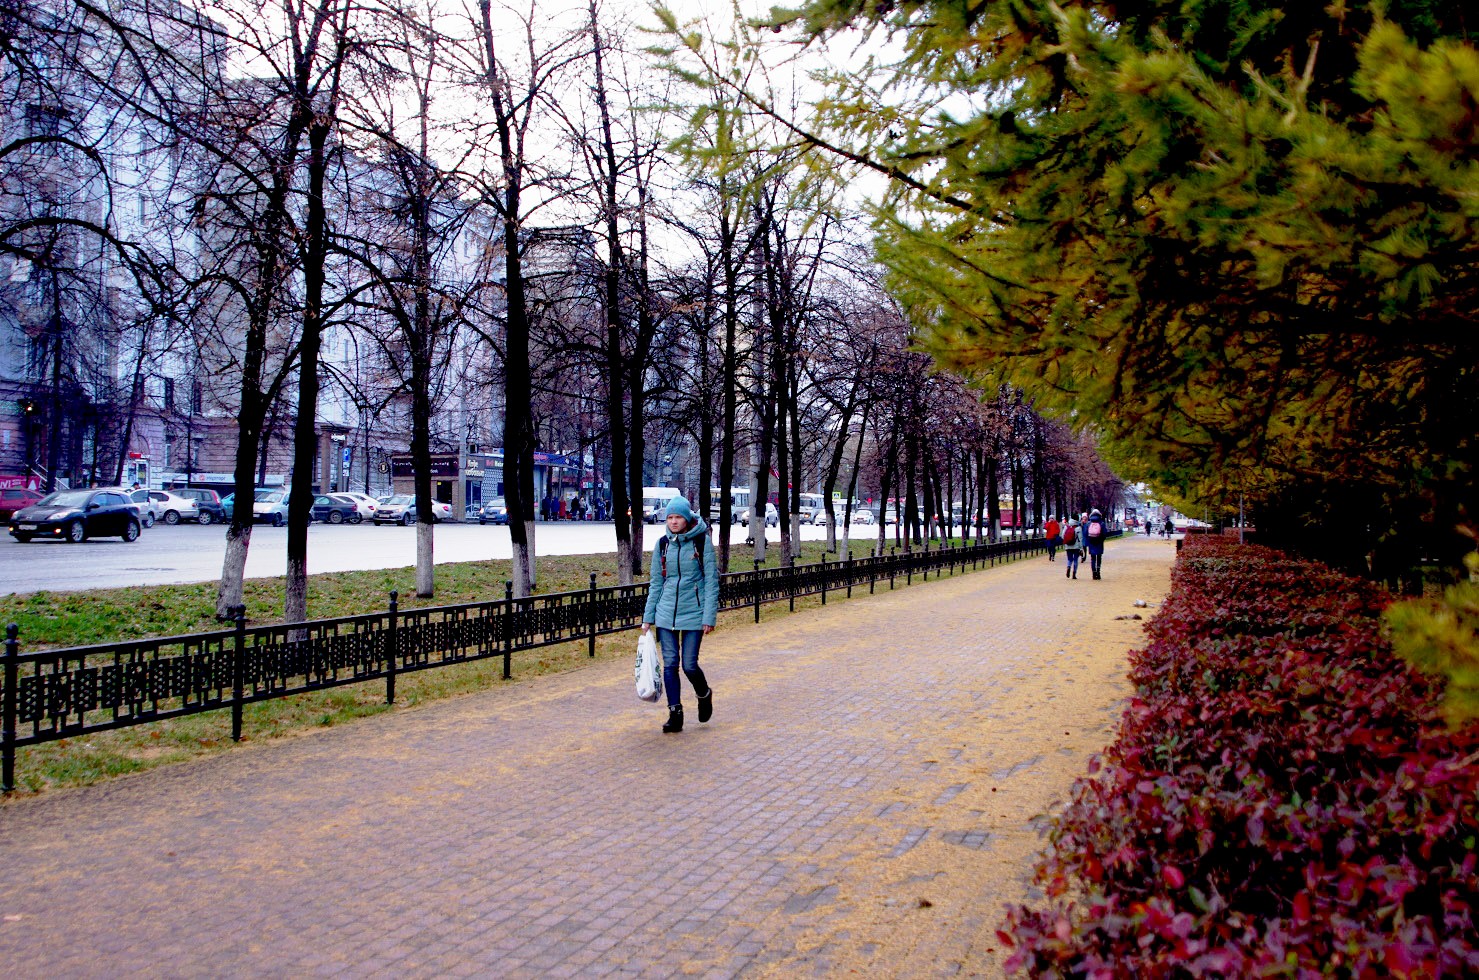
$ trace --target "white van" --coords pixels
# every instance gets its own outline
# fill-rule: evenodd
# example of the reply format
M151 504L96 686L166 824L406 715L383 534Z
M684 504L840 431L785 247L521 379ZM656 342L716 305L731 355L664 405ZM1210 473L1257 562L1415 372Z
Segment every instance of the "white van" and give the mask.
M659 523L664 520L666 508L670 500L681 495L678 489L666 487L642 487L643 520L647 523Z

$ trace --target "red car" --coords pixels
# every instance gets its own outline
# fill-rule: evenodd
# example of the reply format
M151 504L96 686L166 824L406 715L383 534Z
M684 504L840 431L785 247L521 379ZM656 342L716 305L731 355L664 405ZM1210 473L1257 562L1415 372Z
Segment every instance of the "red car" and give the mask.
M15 512L40 500L43 495L37 491L25 488L16 487L0 489L0 521L8 522L13 516Z

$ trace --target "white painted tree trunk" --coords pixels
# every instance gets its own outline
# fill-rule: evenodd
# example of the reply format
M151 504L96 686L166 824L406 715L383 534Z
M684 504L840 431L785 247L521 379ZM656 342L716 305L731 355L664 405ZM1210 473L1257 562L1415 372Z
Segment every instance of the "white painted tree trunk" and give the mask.
M430 523L418 522L416 526L416 593L418 597L426 598L434 595L434 525Z
M531 595L537 586L535 563L535 521L526 521L524 527L526 542L523 546L514 542L512 558L513 596L520 597Z
M243 603L244 571L250 544L251 526L244 527L239 534L233 534L228 524L226 549L216 605L216 615L218 619L228 619L232 616L231 608Z
M630 542L618 540L617 553L618 581L620 585L629 585L634 584L634 578L631 561L632 555L632 546Z

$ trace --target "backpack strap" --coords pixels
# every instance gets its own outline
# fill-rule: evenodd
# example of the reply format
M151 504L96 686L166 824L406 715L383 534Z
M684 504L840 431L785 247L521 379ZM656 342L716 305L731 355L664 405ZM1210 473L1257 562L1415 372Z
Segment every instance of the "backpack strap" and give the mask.
M668 546L668 537L665 533L659 543L660 563L662 576L665 581L667 575L666 562Z

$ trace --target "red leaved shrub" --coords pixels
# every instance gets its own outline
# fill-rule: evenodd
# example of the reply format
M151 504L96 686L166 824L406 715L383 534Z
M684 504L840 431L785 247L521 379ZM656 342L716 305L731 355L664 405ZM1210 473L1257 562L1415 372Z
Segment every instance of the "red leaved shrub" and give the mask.
M1443 726L1433 686L1393 656L1378 623L1387 596L1369 585L1269 550L1210 538L1188 539L1163 610L1147 625L1148 646L1131 657L1136 692L1114 742L1078 783L1053 829L1037 876L1045 895L1040 906L1011 909L1001 939L1014 949L1008 967L1030 973L1118 977L1153 975L1386 975L1435 977L1479 974L1479 763L1479 725L1456 733Z

